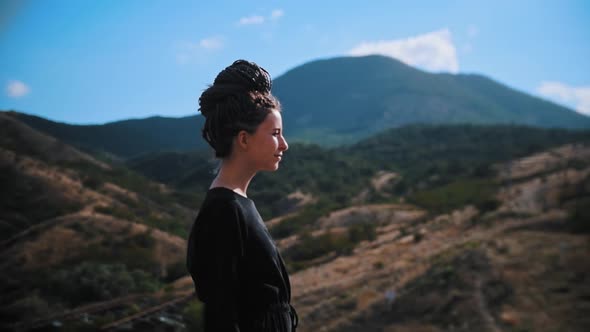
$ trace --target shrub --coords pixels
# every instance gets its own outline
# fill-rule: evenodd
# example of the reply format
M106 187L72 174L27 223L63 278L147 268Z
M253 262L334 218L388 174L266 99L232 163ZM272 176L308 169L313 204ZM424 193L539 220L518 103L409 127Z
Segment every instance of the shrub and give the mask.
M498 206L493 197L496 190L496 186L491 180L479 179L460 179L446 185L417 192L409 197L409 201L426 209L432 212L439 213L445 213L469 204L472 204L481 208L486 211L493 209Z
M74 305L78 305L82 303L107 300L133 293L154 291L158 289L159 285L156 279L147 273L138 269L130 271L122 264L104 264L88 262L83 263L70 269L62 269L51 275L49 292L53 295L57 296Z
M333 252L340 255L348 255L352 253L355 245L364 240L374 240L376 237L376 226L371 223L363 223L354 225L349 228L348 233L341 234L327 233L314 237L308 232L304 232L300 234L298 242L284 252L285 259L289 264L292 269L296 270L307 267L306 262Z
M580 200L570 209L568 218L567 223L572 232L577 233L590 233L590 197L587 197Z
M203 331L203 308L202 303L198 300L190 301L183 311L183 319L186 325L188 331L198 332Z
M83 177L82 182L82 183L84 186L89 188L95 190L100 186L102 185L102 183L101 179L98 178L91 175L87 175Z
M482 213L483 213L496 210L500 205L500 202L496 199L492 197L488 198L476 203L476 206L478 210Z
M172 282L183 276L187 275L187 270L184 259L181 261L177 262L168 266L167 269L167 274L165 280L165 282Z
M272 236L279 239L284 238L293 234L301 232L307 225L311 225L319 218L335 208L335 206L332 202L321 201L314 205L306 206L303 210L293 217L286 218L270 229Z
M376 239L376 227L374 223L367 222L369 223L361 223L353 225L349 228L348 235L350 242L354 243L358 243L364 240L372 241Z

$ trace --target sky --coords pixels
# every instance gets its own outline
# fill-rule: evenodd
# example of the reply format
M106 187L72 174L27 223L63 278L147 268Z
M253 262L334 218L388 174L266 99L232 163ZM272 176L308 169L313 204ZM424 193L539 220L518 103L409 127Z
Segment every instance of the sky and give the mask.
M566 106L590 116L590 1L549 0L489 1L345 1L282 1L262 0L254 1L72 0L0 1L0 110L14 110L72 124L98 124L132 118L143 118L156 115L174 117L198 114L198 96L213 80L218 72L239 58L254 61L268 70L274 78L306 62L334 57L379 54L390 56L428 72L473 73L484 75L510 87Z

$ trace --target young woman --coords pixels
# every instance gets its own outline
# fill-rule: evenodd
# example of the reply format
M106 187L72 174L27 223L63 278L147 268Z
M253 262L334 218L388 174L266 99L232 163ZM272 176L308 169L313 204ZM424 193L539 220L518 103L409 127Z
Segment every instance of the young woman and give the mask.
M282 132L282 122L280 104L271 93L271 80L268 72L254 63L239 59L220 72L210 87L203 92L199 100L201 114L206 118L202 133L203 137L214 150L217 158L221 159L220 169L209 189L189 235L187 254L187 267L193 279L198 298L204 303L204 331L295 331L297 324L297 314L290 304L291 294L289 278L283 261L254 203L247 195L248 185L258 171L277 171L282 157L288 146Z

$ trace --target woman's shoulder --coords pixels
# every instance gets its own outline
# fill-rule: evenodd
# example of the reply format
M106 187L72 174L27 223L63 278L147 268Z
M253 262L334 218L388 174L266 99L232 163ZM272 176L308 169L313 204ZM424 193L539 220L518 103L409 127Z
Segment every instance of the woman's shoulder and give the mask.
M203 202L203 206L214 205L225 205L229 206L237 204L237 199L234 192L227 188L221 187L215 187L208 190Z
M201 207L201 209L206 208L213 208L217 209L222 208L236 209L241 210L248 209L253 203L250 199L235 192L230 189L223 187L216 187L209 189Z
M235 220L242 224L247 223L244 216L248 215L248 204L246 204L249 199L239 195L230 189L219 187L209 189L198 213L197 221L205 222L209 221L219 223L219 220Z
M229 193L218 190L209 190L204 200L199 211L191 231L191 236L197 236L202 239L215 240L229 236L233 238L235 236L234 240L245 240L248 236L247 223L245 219L243 210L236 198Z

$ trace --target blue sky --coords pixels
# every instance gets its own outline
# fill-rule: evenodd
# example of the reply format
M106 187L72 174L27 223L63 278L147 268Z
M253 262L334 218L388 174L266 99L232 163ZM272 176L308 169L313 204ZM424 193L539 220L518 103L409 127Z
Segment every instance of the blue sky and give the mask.
M409 64L431 72L476 73L485 75L516 89L560 103L590 115L590 1L306 1L166 1L146 0L22 1L0 0L0 110L12 109L67 123L99 123L158 115L175 117L196 114L198 97L219 71L239 57L252 60L266 68L274 78L305 62L331 57L379 53L395 57Z

